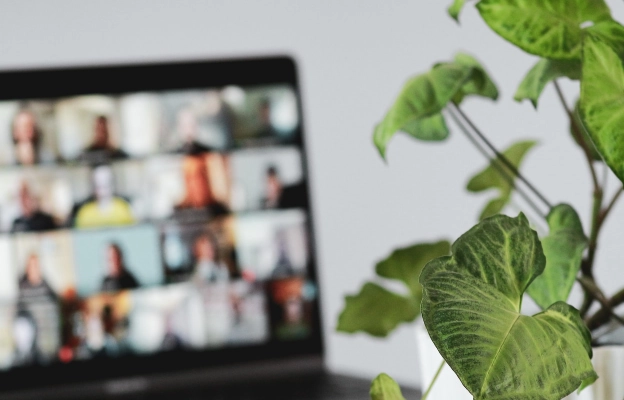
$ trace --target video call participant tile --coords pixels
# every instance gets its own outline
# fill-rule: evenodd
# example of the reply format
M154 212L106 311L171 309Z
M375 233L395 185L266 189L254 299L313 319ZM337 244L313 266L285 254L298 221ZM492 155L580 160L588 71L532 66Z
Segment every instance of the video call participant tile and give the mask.
M133 307L130 317L130 325L129 342L133 350L140 354L146 354L163 351L172 351L184 349L199 349L205 345L205 331L202 323L203 317L203 311L200 294L195 284L189 283L181 283L164 286L132 291L133 301Z
M269 321L266 304L266 297L261 284L238 279L228 283L213 283L200 286L203 310L201 319L205 334L204 347L220 347L224 346L261 343L269 340Z
M281 211L273 210L240 215L236 217L236 252L242 275L249 280L262 280L304 274L309 263L309 247L305 213L301 210L295 209Z
M191 281L198 284L222 281L226 282L235 277L240 276L236 262L233 226L233 217L227 216L215 219L209 222L197 224L189 224L167 223L160 226L160 233L163 267L167 282L178 282Z
M144 174L144 162L136 160L111 163L88 167L78 167L70 169L75 177L72 182L73 206L66 225L76 228L97 228L130 225L138 223L146 219L149 207L150 195L148 186Z
M192 155L196 155L207 152L222 151L229 149L233 143L231 135L233 120L233 113L230 107L222 99L217 90L192 90L168 92L160 96L162 104L162 116L163 126L161 140L161 151Z
M10 102L0 102L0 165L16 165L25 166L52 163L62 158L57 149L56 123L52 101L32 101L22 102L12 101Z
M240 150L232 153L230 157L232 174L232 208L237 211L243 211L269 209L301 208L307 206L307 193L303 176L303 163L300 151L295 147L273 147L269 148Z
M38 232L58 229L65 226L72 209L72 189L71 180L73 176L69 170L61 168L31 167L27 169L6 169L0 172L0 229L5 232Z
M257 282L248 282L240 279L232 282L230 289L234 312L234 317L230 333L228 339L228 343L233 345L263 343L269 340L270 336L270 331L267 298L262 284Z
M292 143L298 140L297 133L299 122L298 106L296 96L291 87L286 85L277 85L256 88L247 90L234 86L224 88L221 93L225 103L231 107L234 112L233 134L235 145L244 147L281 143Z
M72 257L72 243L70 234L64 230L42 234L19 234L13 242L14 256L18 290L13 334L16 345L15 365L45 364L57 360L58 354L61 344L61 308L63 302L75 296L75 278Z
M77 289L79 296L85 297L98 292L112 292L121 290L162 284L164 280L158 243L158 232L154 227L146 225L139 225L125 228L77 231L73 233L74 253L77 281Z
M54 294L53 296L61 299L75 296L76 290L76 280L74 258L74 249L71 231L61 230L37 234L32 233L16 235L13 242L14 255L16 263L16 270L20 287L36 287L35 282L40 281L42 285L48 287Z
M75 97L57 101L54 105L55 116L58 129L58 148L63 160L94 165L143 156L150 154L156 149L159 127L156 119L156 111L152 105L153 100L149 98L129 96L123 99L107 96L94 95ZM132 110L138 110L139 114L132 114Z
M87 297L82 302L80 308L75 311L71 317L74 322L74 337L72 342L71 353L75 359L86 359L100 357L117 357L132 352L128 337L130 328L129 315L133 307L131 294L128 290L114 293L103 293Z
M313 301L316 296L316 289L313 284L300 277L291 277L268 282L270 305L270 310L272 331L275 338L279 340L294 340L303 339L311 335L313 328L312 322L313 308Z
M194 222L214 216L226 214L230 211L230 169L228 156L220 153L204 153L197 155L179 155L161 156L150 160L146 166L152 201L150 212L150 217L154 219L175 219L181 222Z

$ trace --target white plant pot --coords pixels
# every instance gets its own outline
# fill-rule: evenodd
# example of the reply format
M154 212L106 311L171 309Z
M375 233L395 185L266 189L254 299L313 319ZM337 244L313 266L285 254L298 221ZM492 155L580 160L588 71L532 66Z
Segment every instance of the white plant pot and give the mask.
M594 349L592 362L599 378L591 387L587 388L579 394L574 393L563 400L624 400L624 346L605 346ZM416 325L416 337L419 353L419 361L421 373L421 382L423 394L429 386L434 377L437 370L443 360L429 336L423 324L420 320ZM428 400L472 400L473 398L461 383L450 367L446 365L442 371L429 395Z
M419 354L419 360L421 375L421 384L423 394L429 387L443 359L435 346L431 340L421 319L416 323L416 337ZM473 400L472 395L466 390L450 367L445 365L440 374L427 399L428 400Z

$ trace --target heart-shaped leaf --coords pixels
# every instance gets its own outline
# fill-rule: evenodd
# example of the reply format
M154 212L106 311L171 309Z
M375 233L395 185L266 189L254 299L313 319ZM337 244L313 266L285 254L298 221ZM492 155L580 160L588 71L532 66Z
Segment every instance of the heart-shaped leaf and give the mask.
M606 43L616 51L620 58L624 58L624 26L617 22L612 20L598 23L590 27L586 30L589 35Z
M574 209L566 204L554 206L547 217L550 233L542 241L543 250L546 258L546 266L543 273L537 277L529 287L527 292L542 309L546 309L555 302L567 300L581 265L584 250L587 246L587 239L584 234L580 218Z
M412 295L417 297L419 304L422 293L422 287L419 282L419 277L425 265L432 259L450 254L450 243L445 240L432 243L420 243L393 251L389 257L377 264L375 269L377 274L381 277L398 280L402 281L409 288Z
M529 53L551 59L580 59L583 31L582 25L588 22L596 23L611 20L610 10L603 0L482 0L476 5L485 22L500 36Z
M454 0L451 6L448 7L447 11L450 16L456 21L459 22L459 15L465 4L466 0Z
M557 60L541 59L528 73L523 80L518 88L514 97L515 101L521 101L526 99L530 100L536 109L538 100L543 90L548 83L560 77L566 77L573 80L579 80L581 77L581 63L577 60Z
M382 373L375 378L371 384L370 393L371 400L405 400L402 394L399 385L391 377L386 374Z
M455 104L459 104L463 98L470 95L474 95L491 99L492 100L497 100L499 93L497 87L479 61L473 57L465 53L458 53L455 57L453 63L457 65L473 68L473 74L470 79L465 82L460 91L461 99L454 100Z
M448 129L441 112L451 100L458 104L465 96L474 95L496 99L498 92L494 84L478 61L472 57L465 54L458 54L453 62L436 64L429 72L417 76L409 80L406 84L393 105L384 118L376 127L373 136L373 140L381 156L385 158L385 154L388 143L398 131L406 132L416 139L428 141L435 141L444 140L448 135Z
M400 281L404 283L411 293L407 296L394 293L374 283L366 283L358 294L354 296L345 296L346 304L339 317L337 330L348 333L362 331L377 337L385 337L401 323L413 321L420 314L420 304L422 297L422 287L418 281L421 271L430 260L450 254L450 244L447 240L438 242L417 244L393 251L390 256L376 264L376 272L380 277Z
M409 80L392 107L383 120L375 129L373 139L382 157L384 157L387 144L397 131L401 130L407 125L413 121L439 114L442 110L461 88L472 74L472 68L450 64L441 64L434 67L429 72L415 77ZM417 136L417 132L412 130L412 136Z
M515 177L511 171L501 162L497 159L493 159L487 168L475 175L467 184L467 190L471 192L479 192L491 189L498 189L499 196L489 201L481 213L480 220L487 218L502 211L509 201L514 188L513 184ZM503 155L518 169L527 152L537 143L533 141L523 141L514 144L504 151Z
M615 51L607 44L591 36L586 38L584 47L580 105L583 119L596 147L609 167L613 170L620 180L624 182L624 70L622 62Z
M441 113L438 113L431 116L418 119L411 120L403 126L402 131L417 139L425 141L441 141L446 139L449 134L449 130L445 120Z
M374 283L367 282L357 295L345 297L345 307L339 317L337 330L346 333L365 332L376 337L385 337L401 323L414 321L420 313L420 300L410 296L404 296L396 294Z
M543 312L531 317L519 314L523 293L530 284L544 269L545 259L537 234L530 228L527 220L521 213L516 219L500 215L484 220L459 238L452 246L452 256L439 258L428 263L420 278L423 288L422 312L424 322L434 344L475 400L542 400L559 399L596 379L591 360L590 335L576 309L560 301Z

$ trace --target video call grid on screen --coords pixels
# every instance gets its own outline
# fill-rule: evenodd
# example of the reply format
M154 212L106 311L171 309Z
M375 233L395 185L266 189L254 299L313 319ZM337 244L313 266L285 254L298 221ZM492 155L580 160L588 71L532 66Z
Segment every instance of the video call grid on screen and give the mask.
M297 93L291 84L281 84L215 87L204 89L146 91L108 95L85 95L0 102L0 263L0 368L6 370L181 351L193 351L310 340L317 328L308 200Z

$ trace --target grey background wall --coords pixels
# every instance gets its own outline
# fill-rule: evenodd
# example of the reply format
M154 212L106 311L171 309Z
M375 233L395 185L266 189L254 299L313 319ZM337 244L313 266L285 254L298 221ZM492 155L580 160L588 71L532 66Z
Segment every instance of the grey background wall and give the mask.
M536 60L495 36L469 5L457 26L444 12L449 0L336 1L248 0L210 1L119 0L99 1L67 0L0 0L0 69L31 67L187 59L289 53L297 58L300 68L310 152L321 271L323 316L328 352L327 365L333 370L371 377L384 370L405 384L418 385L417 349L411 327L402 327L385 342L361 335L347 336L334 333L335 321L346 292L355 292L372 273L373 262L388 253L392 247L420 240L455 238L474 224L486 197L469 195L463 189L469 176L486 164L455 128L447 144L422 144L399 136L390 146L387 165L381 161L371 143L371 129L381 117L409 75L427 69L434 61L448 59L460 48L481 59L500 86L501 98L497 105L485 100L469 100L464 107L500 148L523 136L538 139L541 144L527 157L525 171L552 202L567 201L574 204L587 222L590 206L589 179L580 151L569 140L564 116L551 86L546 90L537 113L530 104L516 104L512 99L517 84ZM613 276L622 276L622 249L617 230L624 215L624 207L619 206L606 228L598 262L601 268L598 280L612 293L616 287ZM615 16L624 19L624 2L609 0ZM564 88L571 101L577 94L576 84L565 81Z

